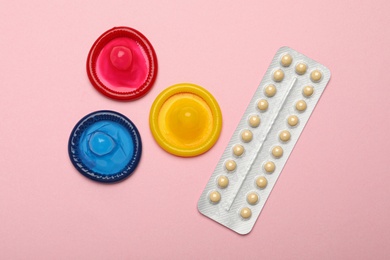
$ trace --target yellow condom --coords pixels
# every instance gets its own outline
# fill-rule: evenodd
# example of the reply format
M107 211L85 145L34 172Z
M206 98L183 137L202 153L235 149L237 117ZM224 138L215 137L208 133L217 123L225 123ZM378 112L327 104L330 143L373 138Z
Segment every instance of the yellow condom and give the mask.
M199 155L209 150L215 143L219 137L222 126L222 115L218 104L214 97L205 89L194 84L188 83L180 83L167 88L158 95L151 108L149 120L151 132L159 145L168 152L175 155L185 157L190 157Z

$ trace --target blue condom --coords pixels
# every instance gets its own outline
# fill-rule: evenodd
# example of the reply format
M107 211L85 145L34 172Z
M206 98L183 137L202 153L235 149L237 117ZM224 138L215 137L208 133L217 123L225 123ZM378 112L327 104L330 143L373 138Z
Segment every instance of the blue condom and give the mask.
M142 144L139 132L135 126L128 118L121 114L113 111L96 111L84 117L77 123L72 132L69 139L68 149L70 160L78 171L85 176L93 180L107 183L120 181L131 175L138 165L141 156L142 148Z

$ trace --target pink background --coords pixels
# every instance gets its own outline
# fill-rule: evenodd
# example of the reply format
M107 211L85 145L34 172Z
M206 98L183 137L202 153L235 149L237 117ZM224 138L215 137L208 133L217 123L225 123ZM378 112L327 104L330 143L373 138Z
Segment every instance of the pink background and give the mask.
M0 6L0 127L0 259L119 259L142 258L181 259L185 258L312 259L384 259L390 256L390 181L389 150L390 88L389 84L390 44L390 1L299 1L163 1L85 1L82 5L69 1L1 1ZM241 236L198 214L196 203L217 162L277 49L285 44L330 67L332 78L294 150L253 231L248 236ZM165 88L178 82L192 82L203 86L213 94L220 104L225 119L219 142L207 153L194 159L179 158L166 153L153 140L148 124L148 113L154 98ZM111 109L127 115L137 126L143 138L144 152L139 166L133 176L119 184L103 185L89 180L77 172L70 162L67 152L68 137L75 123L86 114L99 109ZM121 25L133 27L146 35L154 46L159 60L159 72L156 83L149 94L137 101L124 103L113 101L99 94L89 83L85 69L86 56L95 39L108 29Z

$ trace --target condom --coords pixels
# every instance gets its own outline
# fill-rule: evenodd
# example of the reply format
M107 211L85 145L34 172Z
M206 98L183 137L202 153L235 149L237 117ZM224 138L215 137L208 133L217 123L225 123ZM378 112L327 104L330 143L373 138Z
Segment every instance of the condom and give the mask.
M141 157L142 149L142 144L140 135L136 127L128 118L121 114L113 111L97 111L87 115L78 122L71 133L69 140L68 149L70 159L74 166L82 175L93 180L101 182L116 182L124 179L132 174L136 168Z
M158 67L156 54L151 44L145 36L136 30L128 27L115 27L102 34L95 42L91 48L87 60L87 73L90 81L95 88L104 95L113 99L126 101L137 99L145 95L152 87L156 79Z
M220 108L214 97L205 89L197 85L189 83L181 83L172 86L161 92L155 100L151 108L149 119L150 127L152 133L157 143L166 151L172 154L183 157L190 157L202 154L209 150L218 140L222 126L222 116Z

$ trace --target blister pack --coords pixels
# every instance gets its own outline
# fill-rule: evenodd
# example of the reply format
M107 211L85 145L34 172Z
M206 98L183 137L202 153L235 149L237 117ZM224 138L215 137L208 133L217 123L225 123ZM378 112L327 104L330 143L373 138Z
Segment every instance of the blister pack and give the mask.
M198 202L198 208L201 213L240 234L248 234L252 229L285 164L327 84L330 78L330 71L326 67L288 47L283 47L278 50L253 97L207 184Z

